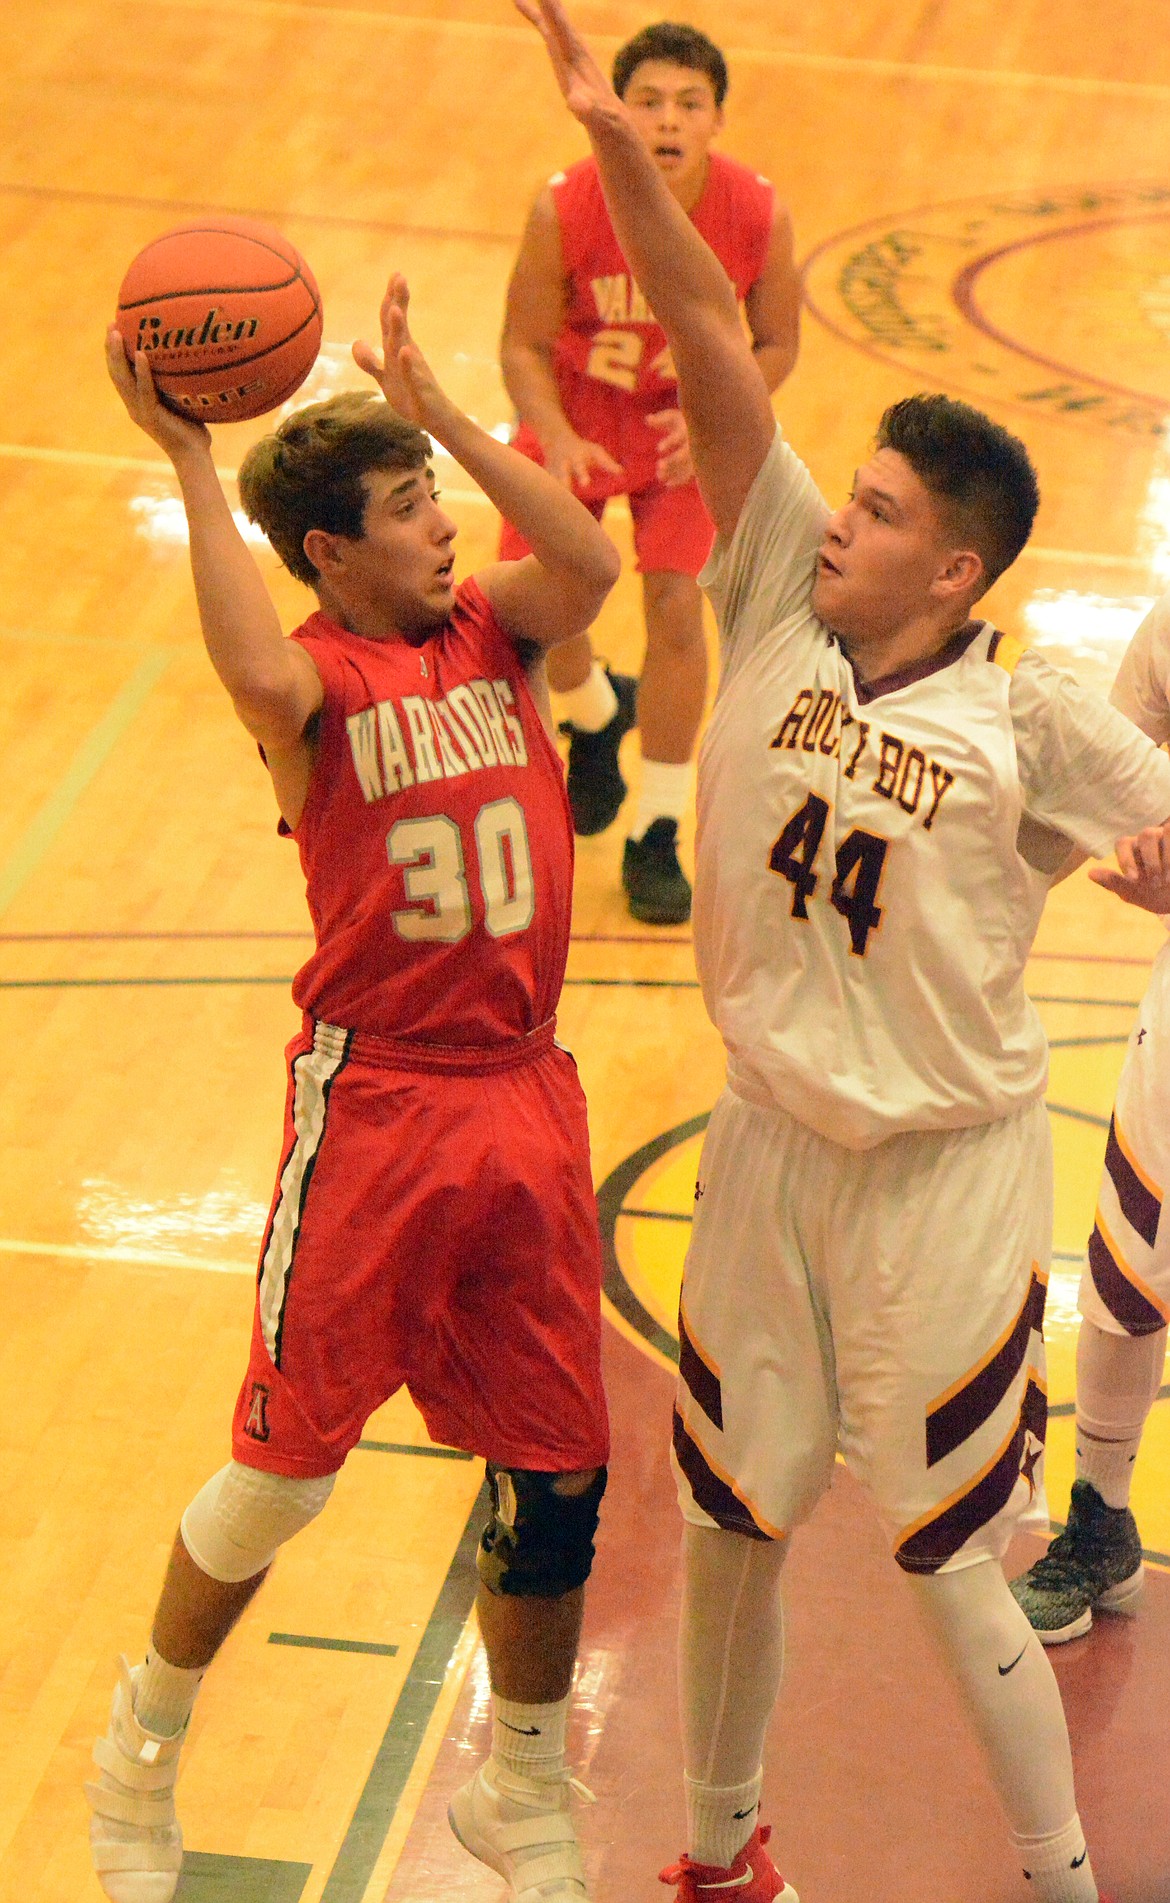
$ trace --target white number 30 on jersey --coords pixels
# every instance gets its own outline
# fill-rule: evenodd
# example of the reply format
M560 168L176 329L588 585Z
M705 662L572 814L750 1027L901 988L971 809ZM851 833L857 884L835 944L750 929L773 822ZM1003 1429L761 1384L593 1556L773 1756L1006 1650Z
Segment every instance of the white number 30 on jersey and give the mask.
M398 821L387 836L387 853L391 864L403 868L408 907L391 914L394 929L403 940L456 943L470 933L474 919L461 832L454 820L443 814ZM514 798L508 797L483 805L474 821L474 838L487 931L496 939L525 931L534 917L534 890L531 858L523 810Z

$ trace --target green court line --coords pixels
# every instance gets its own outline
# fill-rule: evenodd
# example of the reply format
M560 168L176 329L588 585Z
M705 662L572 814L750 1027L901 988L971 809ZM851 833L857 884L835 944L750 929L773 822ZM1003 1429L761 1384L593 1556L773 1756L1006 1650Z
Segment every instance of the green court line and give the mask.
M107 710L80 745L60 782L36 813L0 871L0 914L7 908L44 859L71 816L79 800L141 708L173 658L171 651L153 650L146 654Z
M311 1864L186 1851L174 1903L298 1903L313 1869Z
M1032 1003L1045 1004L1084 1006L1098 1006L1104 1008L1135 1010L1139 1007L1141 1000L1125 1000L1100 997L1090 997L1070 996L1062 994L1045 994L1029 993Z
M429 1444L396 1443L362 1439L356 1445L358 1450L372 1451L469 1462L476 1457L464 1450Z
M1050 1113L1085 1123L1104 1130L1109 1128L1110 1119L1071 1107L1048 1101L1046 1106Z
M319 1903L361 1903L386 1837L474 1601L478 1580L474 1558L488 1506L486 1482L478 1494L358 1803Z
M397 1655L399 1647L394 1644L343 1639L277 1632L271 1632L268 1639L269 1644L312 1649L393 1657Z
M1065 1049L1076 1049L1094 1046L1125 1045L1128 1041L1128 1033L1124 1032L1112 1035L1090 1036L1071 1038L1051 1038L1047 1040L1050 1050Z

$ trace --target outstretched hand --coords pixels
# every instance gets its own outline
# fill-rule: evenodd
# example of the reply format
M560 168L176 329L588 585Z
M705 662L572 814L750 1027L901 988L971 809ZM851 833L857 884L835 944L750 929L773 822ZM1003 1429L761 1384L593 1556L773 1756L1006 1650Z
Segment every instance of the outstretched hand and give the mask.
M109 374L131 418L172 460L195 447L210 447L211 437L207 425L178 413L161 402L153 380L148 353L137 351L133 364L128 360L122 335L116 326L109 326L106 337L106 358Z
M377 382L390 406L407 420L425 429L446 400L438 382L410 333L408 321L409 290L405 278L397 273L391 276L381 307L382 355L362 339L352 345L352 354L357 365Z
M514 0L517 9L537 30L544 40L559 85L570 111L586 124L599 113L608 114L621 110L620 103L607 77L570 20L560 0Z
M1119 870L1109 867L1093 866L1089 872L1090 879L1114 894L1125 902L1160 915L1170 914L1170 819L1163 826L1147 828L1137 835L1118 840L1116 850Z

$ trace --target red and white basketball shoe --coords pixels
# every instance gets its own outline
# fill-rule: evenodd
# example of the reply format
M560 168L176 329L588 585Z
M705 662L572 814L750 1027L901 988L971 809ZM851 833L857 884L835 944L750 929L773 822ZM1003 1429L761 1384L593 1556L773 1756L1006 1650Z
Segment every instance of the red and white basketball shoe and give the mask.
M660 1873L660 1882L679 1885L674 1903L720 1903L725 1896L733 1903L800 1903L797 1893L779 1874L765 1848L771 1834L770 1825L756 1830L730 1866L722 1868L698 1863L685 1854L678 1863Z

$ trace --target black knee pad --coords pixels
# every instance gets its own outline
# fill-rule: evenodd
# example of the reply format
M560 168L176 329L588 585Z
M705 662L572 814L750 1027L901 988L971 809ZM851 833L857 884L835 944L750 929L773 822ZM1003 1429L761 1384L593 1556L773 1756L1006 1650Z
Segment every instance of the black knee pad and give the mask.
M559 1598L583 1585L591 1572L599 1507L607 1484L607 1470L603 1466L584 1490L571 1495L556 1491L557 1474L498 1468L489 1463L487 1469L493 1513L482 1535L476 1561L480 1577L489 1591L501 1595Z

